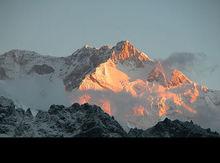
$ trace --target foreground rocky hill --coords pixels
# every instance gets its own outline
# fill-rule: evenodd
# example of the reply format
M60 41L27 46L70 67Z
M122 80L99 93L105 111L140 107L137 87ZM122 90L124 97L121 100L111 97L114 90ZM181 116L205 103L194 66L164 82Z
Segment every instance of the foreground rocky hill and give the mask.
M219 134L208 129L203 129L192 122L181 122L177 120L173 121L166 119L164 121L160 122L153 127L149 129L145 130L135 129L131 129L128 134L115 119L111 116L106 113L99 107L95 105L91 105L87 104L80 105L76 103L69 107L67 107L60 105L51 105L48 111L39 111L34 117L30 109L26 110L26 111L20 108L16 108L12 100L6 98L2 96L0 98L0 137L219 137Z
M33 116L30 110L25 111L22 109L16 109L12 101L1 96L0 101L0 136L5 137L122 137L127 135L123 128L119 124L114 118L103 112L98 106L85 104L84 105L74 104L69 107L65 107L61 105L52 105L48 111L39 111L36 116Z
M171 120L167 118L163 121L159 122L154 126L153 127L146 130L136 129L131 129L128 134L131 137L168 137L166 138L173 137L177 137L181 138L186 137L219 137L219 134L216 132L212 132L211 129L204 129L199 126L195 124L191 121L190 122L186 121L187 122L182 122L178 120L171 121Z

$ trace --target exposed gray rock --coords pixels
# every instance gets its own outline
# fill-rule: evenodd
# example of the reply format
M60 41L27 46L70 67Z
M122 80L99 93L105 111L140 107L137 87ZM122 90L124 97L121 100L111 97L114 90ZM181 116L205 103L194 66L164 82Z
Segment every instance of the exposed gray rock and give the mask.
M4 108L7 107L5 108L10 107L15 107L15 106L12 100L4 97L2 96L0 96L0 107Z
M217 132L213 132L209 129L204 129L199 126L195 124L191 121L190 122L186 121L187 122L182 122L178 120L171 121L171 120L167 118L163 121L159 122L153 127L146 130L136 129L131 129L128 134L131 137L218 137L220 136Z
M79 49L70 56L69 56L66 58L65 59L67 65L71 65L74 61L76 61L80 64L75 67L73 71L72 71L66 76L65 77L63 81L65 86L67 90L71 90L76 87L78 87L81 82L85 77L88 73L92 72L96 67L108 59L111 51L110 47L104 46L99 49L98 49L85 46L83 48Z
M9 79L9 78L6 73L4 68L0 67L0 80L2 80Z
M0 108L1 117L0 122L0 136L3 137L7 136L8 137L123 137L127 135L127 134L120 125L114 118L103 112L101 108L97 106L93 105L85 104L84 105L74 104L70 107L66 107L61 105L51 105L48 111L39 111L34 118L29 108L26 112L22 109L15 109L14 105L12 105L10 100L6 100L5 98L1 97L2 104Z
M40 75L43 75L53 73L55 71L54 68L45 64L41 65L34 65L31 69L29 73L33 73L34 72Z

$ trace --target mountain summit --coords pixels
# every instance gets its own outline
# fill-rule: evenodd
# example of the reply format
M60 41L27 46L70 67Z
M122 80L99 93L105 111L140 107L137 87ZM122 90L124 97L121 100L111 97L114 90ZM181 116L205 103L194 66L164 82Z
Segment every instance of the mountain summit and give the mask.
M113 47L112 52L112 54L111 59L115 62L120 62L122 63L126 61L133 61L136 65L138 67L142 67L144 62L149 61L150 61L150 59L147 55L142 52L141 52L136 48L128 41L122 41L118 43L117 43L115 47Z

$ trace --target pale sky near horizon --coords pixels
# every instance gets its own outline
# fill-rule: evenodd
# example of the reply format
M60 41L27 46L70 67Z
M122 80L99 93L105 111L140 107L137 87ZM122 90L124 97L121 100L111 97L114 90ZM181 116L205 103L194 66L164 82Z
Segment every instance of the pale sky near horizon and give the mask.
M97 47L104 45L113 45L122 40L128 40L135 44L140 49L144 51L154 58L167 56L174 52L201 52L209 55L218 56L220 49L220 0L125 0L36 0L0 0L0 54L12 49L24 49L36 51L42 54L46 54L58 56L66 56L71 54L72 52L86 44Z
M166 58L171 54L177 52L204 53L215 61L220 59L219 51L220 51L220 0L0 0L0 55L12 49L22 49L35 51L43 55L64 56L70 55L76 50L87 44L98 48L103 45L113 45L122 40L129 40L138 48L148 54L152 58Z

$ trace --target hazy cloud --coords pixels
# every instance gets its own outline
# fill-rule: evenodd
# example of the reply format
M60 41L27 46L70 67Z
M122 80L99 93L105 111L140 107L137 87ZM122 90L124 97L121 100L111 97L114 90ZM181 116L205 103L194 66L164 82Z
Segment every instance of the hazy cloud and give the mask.
M174 53L169 56L169 57L162 61L162 63L164 66L168 66L173 68L177 68L183 70L190 70L200 62L204 61L205 59L206 61L207 56L204 54L198 54L185 52L182 52L178 53Z
M174 53L165 59L160 61L164 67L175 68L183 72L184 73L193 80L198 82L200 84L205 83L209 88L216 89L220 89L219 83L220 65L217 61L219 60L212 57L210 57L203 53L196 53L184 52L180 52L178 53Z

